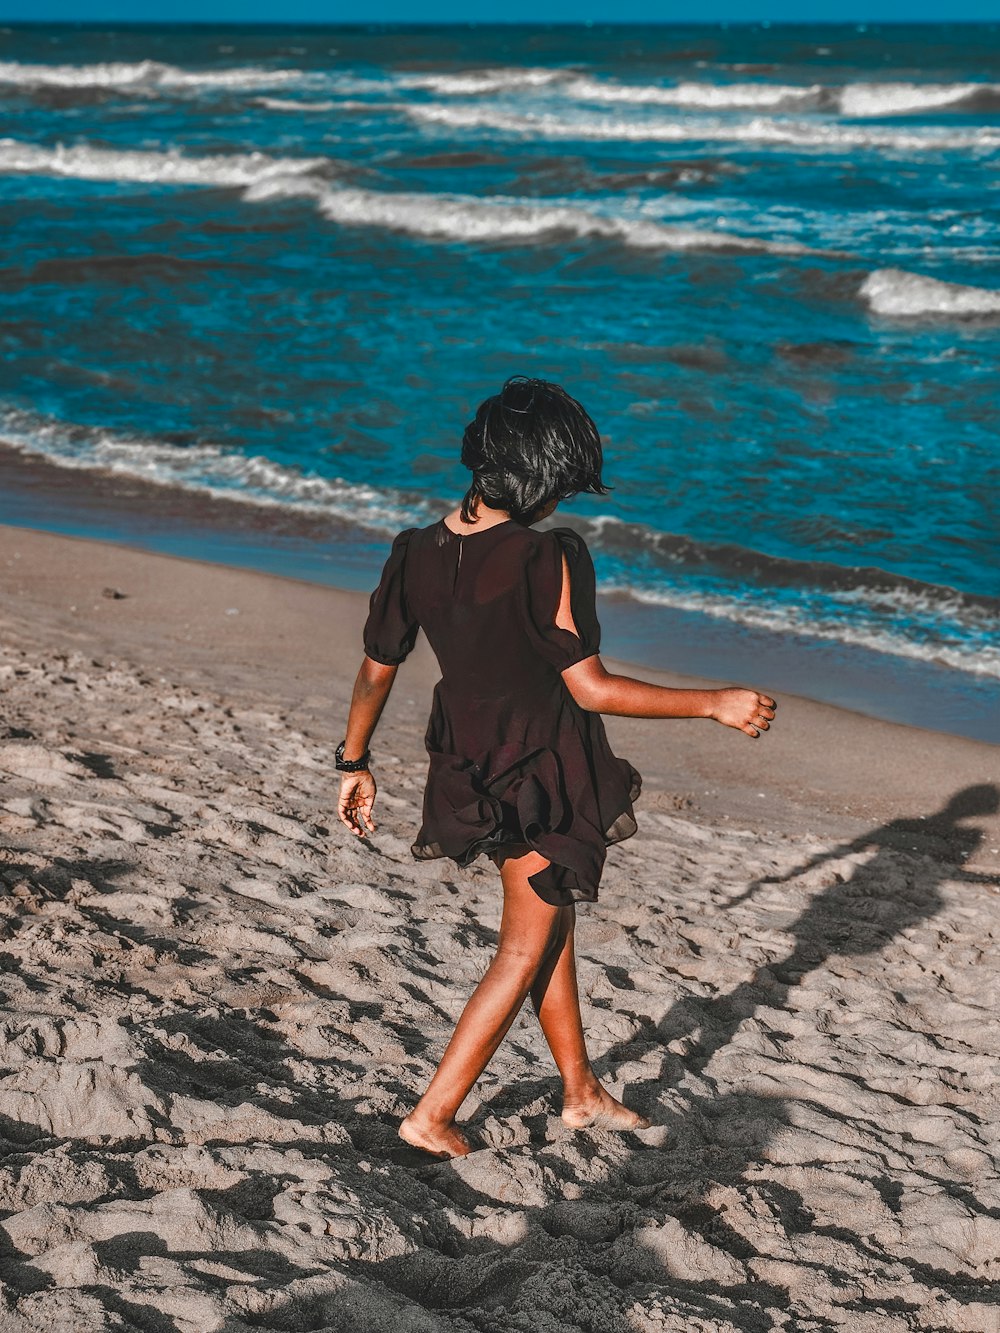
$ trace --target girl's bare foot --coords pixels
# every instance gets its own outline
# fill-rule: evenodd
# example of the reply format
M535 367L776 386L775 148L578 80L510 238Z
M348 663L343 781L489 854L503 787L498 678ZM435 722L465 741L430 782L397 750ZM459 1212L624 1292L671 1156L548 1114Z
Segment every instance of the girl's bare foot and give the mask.
M444 1126L420 1119L414 1112L403 1119L398 1130L399 1136L409 1144L439 1158L447 1158L466 1155L472 1151L471 1146L462 1133L452 1124Z
M626 1107L599 1085L593 1092L578 1100L564 1100L561 1119L567 1126L574 1129L591 1126L616 1130L634 1130L648 1128L652 1123L650 1119Z

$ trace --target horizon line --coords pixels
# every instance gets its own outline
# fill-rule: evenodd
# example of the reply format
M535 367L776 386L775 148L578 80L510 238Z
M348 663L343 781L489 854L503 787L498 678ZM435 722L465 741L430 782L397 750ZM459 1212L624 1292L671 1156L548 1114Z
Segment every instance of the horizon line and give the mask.
M250 21L199 19L24 19L5 18L0 13L0 28L71 28L100 27L112 24L117 28L207 28L230 29L283 28L327 30L415 29L442 28L473 30L496 28L524 28L601 29L605 28L740 29L790 29L813 28L864 30L876 28L927 28L972 27L1000 29L1000 20L951 18L947 19L765 20L706 20L695 22L680 20L538 20L492 19L487 21L425 20L420 21L374 20L343 21L334 23L311 20L261 19Z

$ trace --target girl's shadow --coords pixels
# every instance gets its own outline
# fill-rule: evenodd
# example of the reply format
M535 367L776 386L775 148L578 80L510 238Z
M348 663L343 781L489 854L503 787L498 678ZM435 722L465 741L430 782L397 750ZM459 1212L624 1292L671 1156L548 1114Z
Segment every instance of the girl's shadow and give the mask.
M940 811L924 816L897 819L818 855L781 876L760 878L725 906L734 907L753 898L764 885L786 883L830 863L835 882L814 896L787 931L796 938L791 953L759 969L754 977L710 998L689 995L677 1001L658 1023L647 1019L629 1038L607 1048L593 1063L599 1076L613 1079L616 1068L653 1044L665 1053L656 1075L631 1084L627 1103L656 1120L664 1088L689 1074L700 1074L718 1051L730 1043L741 1024L761 1007L780 1009L794 986L833 956L874 953L911 928L934 917L944 905L940 886L949 881L1000 885L999 878L965 868L983 841L984 830L965 821L995 814L1000 810L1000 790L993 784L977 784L957 792ZM515 1112L512 1089L506 1087L482 1102L475 1119L492 1112L502 1117ZM551 1091L551 1078L518 1083L516 1103L543 1097ZM832 864L867 852L875 853L845 878ZM680 1061L667 1044L680 1042L686 1049ZM698 1030L698 1041L692 1042L692 1029Z
M784 875L757 880L741 895L725 904L731 908L754 897L764 885L788 882L819 867L870 851L875 853L845 879L834 869L835 882L815 896L788 929L796 941L791 953L759 970L754 978L709 999L688 996L674 1005L662 1020L605 1051L594 1066L611 1073L619 1061L635 1058L635 1045L657 1040L667 1043L690 1034L693 1013L702 1018L699 1042L683 1056L684 1071L697 1074L704 1070L716 1052L730 1042L741 1024L761 1006L780 1008L790 992L809 973L837 954L856 956L881 950L898 936L936 915L944 905L940 887L946 882L1000 884L999 878L965 868L984 839L984 829L964 822L1000 811L1000 790L992 784L978 784L957 792L940 811L925 817L898 819L819 855ZM672 1057L655 1078L636 1085L636 1107L656 1118L656 1107Z

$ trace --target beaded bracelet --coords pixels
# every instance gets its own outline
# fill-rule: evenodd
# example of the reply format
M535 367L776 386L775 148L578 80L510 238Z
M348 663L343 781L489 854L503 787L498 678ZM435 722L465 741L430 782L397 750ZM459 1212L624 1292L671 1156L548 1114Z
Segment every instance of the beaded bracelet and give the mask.
M335 765L337 770L350 773L364 771L369 768L371 753L370 749L366 749L365 754L356 760L348 761L344 759L346 740L338 745L335 752Z

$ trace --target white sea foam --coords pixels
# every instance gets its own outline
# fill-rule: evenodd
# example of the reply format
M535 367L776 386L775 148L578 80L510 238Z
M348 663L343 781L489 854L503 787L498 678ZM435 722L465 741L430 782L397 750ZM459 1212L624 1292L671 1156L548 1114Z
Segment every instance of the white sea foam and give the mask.
M979 98L1000 96L1000 85L987 83L926 84L898 83L867 83L849 84L839 91L838 104L841 114L850 117L886 117L953 107Z
M250 66L192 69L148 59L75 65L0 61L0 85L30 88L107 89L130 93L179 93L216 90L259 91L296 88L378 95L403 90L427 91L449 98L550 90L560 95L590 103L660 106L694 110L794 110L827 109L852 118L877 118L939 110L977 101L1000 102L1000 84L981 82L952 83L864 82L844 85L794 85L763 82L711 83L690 80L672 84L629 84L559 68L509 66L458 71L388 72L384 78L363 77L344 70L311 70ZM257 102L266 109L290 111L281 98Z
M806 588L793 605L767 597L766 590L734 589L732 593L706 591L679 584L667 584L653 588L620 582L601 583L601 591L625 594L637 601L696 613L779 634L791 634L859 647L889 655L939 665L978 676L1000 679L1000 647L984 639L971 651L969 638L959 625L926 626L921 633L907 633L895 627L894 622L911 609L904 593L897 608L873 606L864 598L845 594L842 600L854 603L840 615L835 601L811 596ZM949 607L943 603L933 609L945 621Z
M501 67L488 69L421 74L395 74L393 80L397 86L405 88L426 89L441 95L467 96L543 87L558 83L566 77L563 70L535 67Z
M802 255L817 253L793 242L779 242L718 231L605 214L587 208L565 204L546 204L516 199L489 201L461 195L414 193L397 193L327 188L314 192L321 215L341 225L379 226L419 236L463 242L518 242L556 234L609 239L637 249L660 250L709 250ZM258 199L286 191L283 181L262 181L247 192L247 198ZM293 193L306 193L305 182L290 182Z
M924 584L883 571L776 558L665 533L609 515L578 520L594 553L608 552L618 567L635 565L635 575L624 574L599 586L642 602L708 615L754 628L845 643L1000 679L1000 644L996 636L996 599L964 595L949 587Z
M307 88L323 84L327 77L321 72L313 72L294 69L269 69L261 67L235 68L212 70L187 70L166 66L160 82L165 88L207 88L252 89L292 86L299 88Z
M243 188L248 202L301 196L313 199L322 216L341 225L382 227L424 237L473 242L518 241L554 234L613 239L631 247L656 250L709 250L802 255L818 253L799 244L598 212L582 206L514 199L486 200L468 196L432 193L397 193L335 188L326 178L333 168L328 158L292 159L255 154L194 158L175 153L108 150L85 145L51 148L10 140L0 140L0 171L77 177L92 180Z
M684 108L725 109L756 109L799 108L815 105L823 91L820 85L800 86L760 83L715 84L691 82L683 82L673 85L639 85L618 83L584 76L570 80L566 85L566 91L583 101L630 104L673 106Z
M525 67L502 67L493 69L420 74L396 73L389 76L389 83L403 89L425 89L445 97L464 97L548 88L560 96L590 103L659 106L708 111L749 110L827 110L852 118L881 118L958 107L969 101L1000 98L1000 85L986 82L937 83L919 84L904 81L854 83L841 86L820 84L796 85L762 81L725 83L688 80L672 84L625 83L564 69ZM366 91L385 91L387 84L364 80Z
M138 85L150 86L167 67L151 60L137 62L110 62L79 66L63 65L24 64L13 61L0 61L0 84L33 87L127 88Z
M255 66L202 69L183 68L152 60L134 62L106 62L80 65L60 64L29 64L13 61L0 61L0 84L37 88L103 88L126 91L221 89L245 90L328 87L350 92L379 94L403 89L428 90L444 96L465 96L541 87L565 79L564 71L540 68L502 68L421 74L393 73L381 80L340 70L309 70Z
M40 457L60 467L105 472L257 506L284 509L349 522L382 534L392 534L407 525L428 523L430 515L421 504L407 501L401 494L332 478L309 476L261 456L249 456L212 444L180 447L149 438L125 437L110 432L57 421L12 408L0 408L0 440L29 456Z
M327 112L343 106L355 107L357 103L342 103L326 100L309 100L285 99L262 96L254 99L254 104L268 110L287 112L304 112L308 113Z
M70 177L88 180L187 185L246 187L275 176L288 177L313 172L328 165L326 158L274 158L261 153L214 155L195 158L173 151L165 152L105 149L84 144L48 147L11 139L0 139L0 173L20 173Z
M897 152L992 149L1000 146L1000 129L985 126L963 129L932 127L907 129L761 117L743 121L704 117L673 119L579 113L515 112L488 105L450 105L430 103L406 105L406 113L415 120L454 129L493 129L540 141L726 142L787 145L839 152L851 148L871 148Z
M860 294L876 314L899 318L933 316L973 317L1000 315L1000 290L947 282L897 269L875 270L867 276L860 289Z
M584 101L716 110L831 110L850 118L880 118L957 107L969 101L1000 98L1000 85L990 83L916 84L909 82L880 82L849 84L842 87L822 84L800 85L773 84L764 82L722 84L688 81L672 85L623 84L585 76L568 81L566 91Z
M596 206L509 198L489 199L442 193L399 193L337 188L330 178L336 169L329 158L274 158L261 153L191 157L178 153L103 149L84 144L52 148L8 139L0 141L0 173L23 173L71 177L98 181L239 188L247 202L300 196L310 198L323 216L339 225L381 227L423 237L463 242L516 242L557 235L604 238L638 249L673 251L701 250L798 255L831 254L796 243L600 211ZM870 273L859 292L876 313L899 316L928 314L985 315L1000 311L1000 292L946 283L891 268Z
M261 67L237 67L199 70L185 69L151 60L137 62L109 62L84 65L25 64L12 61L0 61L0 84L37 88L103 88L125 90L222 88L237 89L258 89L291 85L306 87L323 79L324 75L296 69L269 69Z

